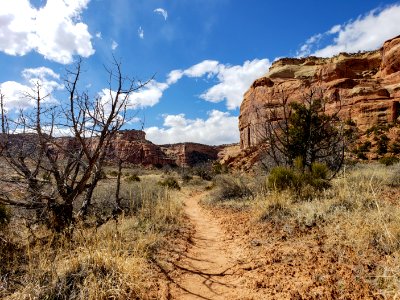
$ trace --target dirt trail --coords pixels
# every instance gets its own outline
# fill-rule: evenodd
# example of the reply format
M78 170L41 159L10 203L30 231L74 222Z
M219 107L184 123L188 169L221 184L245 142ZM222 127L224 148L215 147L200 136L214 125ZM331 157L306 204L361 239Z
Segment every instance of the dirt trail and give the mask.
M187 198L185 207L185 211L193 224L195 232L191 239L191 245L176 266L179 272L173 276L175 283L171 289L171 299L236 299L238 296L238 290L241 289L240 284L240 277L235 275L233 271L239 260L240 251L223 231L215 218L197 203L205 194L199 194Z

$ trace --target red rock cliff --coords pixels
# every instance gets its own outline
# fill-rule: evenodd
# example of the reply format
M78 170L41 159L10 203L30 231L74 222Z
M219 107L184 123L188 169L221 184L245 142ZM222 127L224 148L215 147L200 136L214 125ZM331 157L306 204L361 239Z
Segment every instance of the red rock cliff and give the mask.
M300 99L306 89L313 88L322 88L326 96L330 100L329 104L332 108L340 102L342 106L341 115L343 119L352 119L362 131L381 123L392 122L398 118L400 111L400 36L399 36L385 42L381 49L375 51L352 54L342 53L331 58L319 58L315 57L299 58L285 58L274 62L265 76L256 80L245 94L240 109L239 123L240 137L240 145L243 150L259 144L262 140L262 132L266 117L265 103L278 103L282 91L289 96L289 101L295 101Z

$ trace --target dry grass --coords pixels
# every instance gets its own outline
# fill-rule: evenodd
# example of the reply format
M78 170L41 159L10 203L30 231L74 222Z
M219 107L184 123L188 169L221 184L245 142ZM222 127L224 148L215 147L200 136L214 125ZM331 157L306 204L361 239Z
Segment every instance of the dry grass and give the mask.
M21 222L16 222L2 232L2 264L4 258L8 263L0 268L0 298L9 299L144 299L152 297L149 291L153 290L156 283L154 271L150 262L151 258L162 245L166 236L176 229L181 221L182 213L181 203L173 192L160 187L151 180L143 180L139 183L124 183L123 188L124 204L133 206L137 209L126 210L126 214L121 216L116 220L111 220L99 227L89 227L85 224L80 224L75 228L71 237L54 235L43 228L35 228L28 232ZM103 183L96 192L96 202L97 208L113 199L113 189ZM133 204L140 201L140 205ZM36 237L32 238L33 232Z
M337 178L332 181L332 187L324 191L317 193L307 201L301 200L289 190L280 192L257 187L264 186L259 182L252 184L255 188L253 192L256 196L254 201L246 201L253 211L252 215L259 222L268 222L279 228L290 228L289 232L300 232L306 234L318 231L320 235L325 237L323 243L324 251L337 255L338 259L346 260L345 254L348 249L355 253L358 259L372 266L371 271L358 274L368 281L386 298L395 298L400 296L400 203L398 202L400 194L400 164L388 167L377 164L359 165L343 171ZM237 199L223 204L236 209L239 203L243 203L243 199Z

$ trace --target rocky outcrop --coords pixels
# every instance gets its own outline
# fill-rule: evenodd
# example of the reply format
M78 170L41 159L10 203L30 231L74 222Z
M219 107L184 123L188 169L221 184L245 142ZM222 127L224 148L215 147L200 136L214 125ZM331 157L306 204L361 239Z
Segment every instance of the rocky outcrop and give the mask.
M194 166L198 164L214 161L218 159L218 154L222 146L211 146L202 144L194 143L177 143L179 144L162 145L161 148L164 153L169 157L175 160L176 164L180 166Z
M118 132L112 141L108 150L106 158L107 162L116 162L120 160L127 164L134 164L146 166L157 166L174 165L186 167L190 167L199 164L214 161L218 159L218 154L225 146L212 146L195 143L183 143L164 145L160 146L146 140L146 135L144 131L136 130L124 130ZM1 156L2 145L6 143L11 143L13 152L24 152L28 156L36 153L38 146L38 135L33 134L12 134L8 136L0 134L0 154ZM68 157L70 151L72 154L74 149L78 150L80 147L79 141L72 137L58 137L51 143L50 150L59 159L64 159ZM97 137L87 141L88 147L95 148L97 141Z
M138 130L126 130L118 132L111 145L108 156L109 160L116 160L121 159L127 163L144 165L145 166L158 166L171 165L175 164L175 160L165 155L165 154L160 147L145 139L145 132Z
M121 159L124 163L131 164L136 164L146 166L157 166L174 165L187 167L188 166L193 166L198 164L217 160L221 146L212 146L194 143L184 143L165 145L160 146L146 140L146 135L144 131L136 130L125 130L117 133L110 146L107 156L107 160L116 162ZM71 137L58 138L58 142L65 149L72 149L78 146L77 141ZM94 139L93 146L96 144L96 139Z
M352 54L342 53L331 58L319 58L315 57L299 58L285 58L274 62L265 76L256 80L245 94L240 109L239 124L241 149L247 149L262 142L264 125L267 118L267 112L266 105L278 105L283 93L288 97L289 101L299 101L307 90L314 89L321 89L328 101L328 109L334 110L341 106L340 115L344 120L351 119L360 130L366 130L372 126L396 121L399 116L400 110L400 35L384 43L381 49L374 51Z

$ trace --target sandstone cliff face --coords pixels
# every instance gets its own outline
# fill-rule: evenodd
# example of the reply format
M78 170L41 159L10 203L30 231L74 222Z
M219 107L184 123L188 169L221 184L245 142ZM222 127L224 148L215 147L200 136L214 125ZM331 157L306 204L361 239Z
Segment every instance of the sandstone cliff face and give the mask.
M197 164L205 163L210 161L214 161L218 159L218 154L222 146L211 146L202 144L194 143L180 143L178 144L165 145L161 146L162 151L169 157L175 160L176 164L179 166L193 166Z
M183 143L159 146L154 144L146 139L146 135L144 131L136 130L125 130L117 133L116 136L112 142L107 155L107 160L117 162L120 158L124 163L137 164L145 166L156 166L175 165L187 167L206 162L217 160L221 146L212 146L194 143ZM77 141L71 137L58 138L58 142L66 149L71 149L78 146ZM97 142L95 139L93 145Z
M160 146L146 140L146 135L144 131L136 130L124 130L117 133L112 141L107 153L106 160L109 162L117 162L121 159L124 163L141 165L146 166L157 166L174 165L186 167L191 167L199 164L218 160L220 151L226 146L212 146L195 143L184 143L165 145ZM13 134L7 137L0 133L0 150L2 150L2 145L7 142L11 143L13 151L19 151L28 155L34 154L38 148L38 135L31 133L29 134ZM68 155L68 151L81 148L79 142L73 137L57 137L49 147L52 152L59 159L65 159ZM93 149L96 146L97 138L87 141L88 146Z
M285 58L274 62L269 71L265 76L256 80L245 94L240 110L239 122L240 138L240 145L243 150L259 144L263 138L263 129L267 116L266 105L277 105L282 96L282 91L289 97L289 101L298 101L307 89L314 88L322 89L329 102L328 109L335 109L339 104L342 106L340 116L345 120L352 119L360 130L365 130L379 124L393 122L399 117L400 109L400 35L384 43L381 49L374 51L355 54L342 53L332 58L319 58L315 57L299 58Z
M121 159L127 163L136 164L140 164L146 166L152 165L155 166L159 166L175 164L175 160L173 158L167 157L165 153L156 145L145 139L145 132L137 130L127 130L116 133L117 134L111 145L109 157L110 160Z

